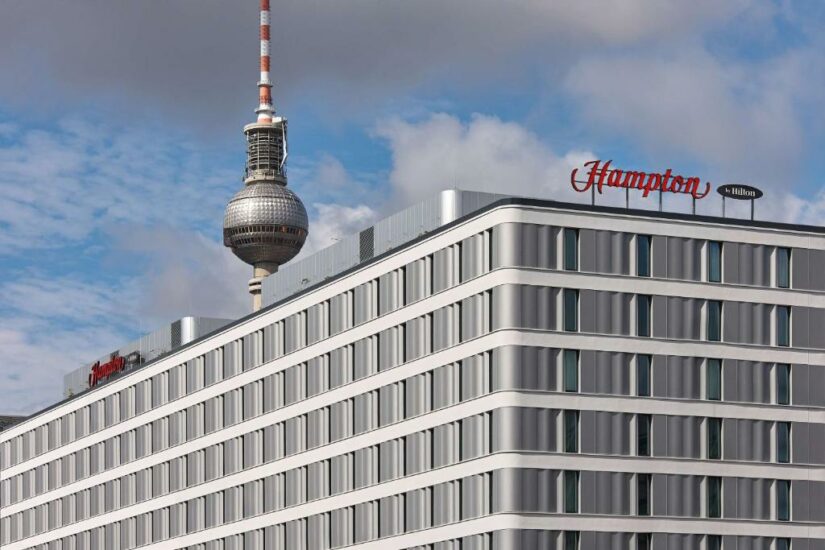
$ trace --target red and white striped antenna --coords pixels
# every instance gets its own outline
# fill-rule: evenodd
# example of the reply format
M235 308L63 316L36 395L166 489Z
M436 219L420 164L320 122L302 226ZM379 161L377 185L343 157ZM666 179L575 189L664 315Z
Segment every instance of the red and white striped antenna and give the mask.
M271 92L272 84L270 76L270 0L260 0L260 67L259 96L260 104L256 111L258 115L257 123L271 123L273 119L274 111Z

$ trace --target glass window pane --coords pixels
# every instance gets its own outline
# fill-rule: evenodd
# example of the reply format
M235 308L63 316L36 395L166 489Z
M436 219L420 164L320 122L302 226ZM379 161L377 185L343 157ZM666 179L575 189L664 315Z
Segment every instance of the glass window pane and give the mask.
M641 277L650 277L651 273L651 240L650 236L644 235L637 235L637 275Z
M638 515L642 516L646 516L650 515L650 475L646 474L638 474L637 479Z
M790 521L790 481L782 480L777 480L777 519L780 521Z
M642 414L637 415L637 456L650 456L650 439L651 417L650 415Z
M564 509L565 513L578 513L578 493L579 473L576 471L564 471L564 492L565 490Z
M790 405L790 365L786 364L777 364L777 403L781 405Z
M650 396L650 384L651 362L651 356L647 355L637 355L637 394L640 396Z
M709 359L707 362L707 400L721 400L722 392L721 387L722 383L721 368L722 370L721 360L717 359Z
M777 343L779 346L788 347L790 342L790 307L786 306L777 306Z
M722 540L721 536L717 535L707 535L707 550L722 550Z
M777 286L781 288L790 288L790 261L791 251L787 248L777 248Z
M579 411L568 411L564 411L564 452L571 453L578 453Z
M564 269L573 271L578 270L578 230L569 228L565 228L563 234L564 248Z
M572 531L566 531L564 534L564 546L565 550L578 550L579 540L579 533Z
M578 291L573 289L564 289L563 295L564 305L564 330L568 332L576 332L578 329Z
M721 268L722 262L721 258L722 252L722 245L720 242L712 241L708 243L708 282L721 282Z
M776 538L776 550L791 550L791 539L785 538Z
M578 388L579 354L577 350L564 350L563 357L563 372L564 392L578 392Z
M708 518L717 518L721 517L721 501L722 483L720 477L708 477Z
M722 420L718 418L708 418L708 459L714 460L721 459L722 433Z
M650 335L651 297L646 295L637 295L637 335L641 337L649 337Z
M651 546L651 535L647 533L640 533L636 535L637 541L636 550L650 550Z
M777 425L777 461L780 463L790 463L790 448L791 426L790 422L779 422Z
M722 307L722 303L718 301L708 301L707 337L709 341L721 341L721 327Z

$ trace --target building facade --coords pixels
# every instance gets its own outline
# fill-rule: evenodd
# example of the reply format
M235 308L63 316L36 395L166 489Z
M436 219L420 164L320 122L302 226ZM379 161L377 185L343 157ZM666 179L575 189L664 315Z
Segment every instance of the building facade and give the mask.
M825 550L825 233L824 229L503 198L345 268L206 337L0 432L0 544L4 550L125 550L133 548L212 550L309 550L338 548L419 550L620 549Z

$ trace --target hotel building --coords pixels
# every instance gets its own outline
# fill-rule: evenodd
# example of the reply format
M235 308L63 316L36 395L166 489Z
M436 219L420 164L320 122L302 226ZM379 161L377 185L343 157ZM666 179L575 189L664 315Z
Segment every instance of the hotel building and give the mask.
M339 548L403 550L825 550L825 228L570 204L448 190L307 258L285 266L262 281L262 309L83 391L0 432L0 544L3 550L127 550L132 548L206 550L317 550Z

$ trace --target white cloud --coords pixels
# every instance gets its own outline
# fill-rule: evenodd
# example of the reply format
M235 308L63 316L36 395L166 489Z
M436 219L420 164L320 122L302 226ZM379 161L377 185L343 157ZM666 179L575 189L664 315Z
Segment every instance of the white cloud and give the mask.
M447 114L435 114L424 120L416 123L395 119L379 124L376 130L377 135L387 140L392 155L393 163L390 180L395 196L394 203L396 207L405 206L428 197L445 188L454 188L565 200L579 200L569 186L570 171L584 159L596 158L591 152L573 151L561 154L554 151L536 135L517 123L503 121L495 117L476 115L467 123Z

